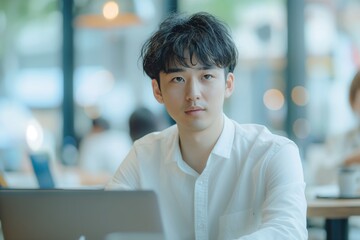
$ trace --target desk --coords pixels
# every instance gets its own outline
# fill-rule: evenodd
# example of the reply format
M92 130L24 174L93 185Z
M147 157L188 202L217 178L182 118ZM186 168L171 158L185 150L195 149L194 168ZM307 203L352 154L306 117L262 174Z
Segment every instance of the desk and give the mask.
M72 188L97 188L102 187L109 181L110 177L107 173L91 173L87 172L77 169L63 169L58 169L56 172L55 170L53 175L56 186L56 188L65 188L63 189ZM9 188L39 188L35 175L31 170L26 172L4 172L4 177L6 181Z
M336 240L340 239L347 240L348 238L348 218L351 216L360 216L360 199L322 199L312 198L307 201L308 206L307 213L307 217L322 217L326 219L325 227L327 235L327 240Z

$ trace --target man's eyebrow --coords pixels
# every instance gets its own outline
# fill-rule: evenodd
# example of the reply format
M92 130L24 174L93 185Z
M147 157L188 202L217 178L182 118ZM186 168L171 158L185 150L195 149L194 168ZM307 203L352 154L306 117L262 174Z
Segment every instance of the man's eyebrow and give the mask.
M182 68L169 68L165 71L163 72L168 73L172 73L182 72L186 71Z
M183 72L186 70L183 68L168 68L166 71L166 73L172 73ZM214 67L216 66L208 65L210 66L205 66L197 67L194 69L201 70L208 70L216 68Z
M202 66L196 69L203 70L209 70L217 68L213 65L208 65L206 66Z

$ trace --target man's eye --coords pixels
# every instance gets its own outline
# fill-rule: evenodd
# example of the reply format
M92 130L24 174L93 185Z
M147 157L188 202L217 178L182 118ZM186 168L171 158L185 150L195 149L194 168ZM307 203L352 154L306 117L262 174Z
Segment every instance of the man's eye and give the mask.
M206 80L210 80L214 77L212 76L213 75L207 74L202 77Z
M184 79L181 77L176 77L171 80L174 82L184 82Z

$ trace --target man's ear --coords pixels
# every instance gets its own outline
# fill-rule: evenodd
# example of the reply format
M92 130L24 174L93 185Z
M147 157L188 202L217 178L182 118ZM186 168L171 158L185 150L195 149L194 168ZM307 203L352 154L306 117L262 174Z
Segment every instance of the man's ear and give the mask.
M234 74L232 73L228 73L226 82L225 93L225 98L229 98L232 94L234 90L235 78Z
M163 103L163 99L161 91L157 81L155 80L157 79L152 79L152 87L154 96L157 101L162 104Z

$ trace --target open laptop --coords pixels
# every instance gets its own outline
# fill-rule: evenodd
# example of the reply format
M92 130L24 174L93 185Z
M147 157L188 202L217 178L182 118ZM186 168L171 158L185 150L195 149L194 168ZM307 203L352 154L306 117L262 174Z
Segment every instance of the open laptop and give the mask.
M111 191L99 190L69 189L65 190L61 189L6 189L0 191L0 219L5 240L29 239L40 240L44 239L79 240L119 240L123 239L130 240L164 240L163 230L157 198L153 191Z

